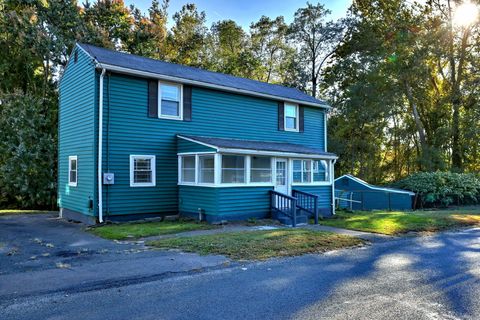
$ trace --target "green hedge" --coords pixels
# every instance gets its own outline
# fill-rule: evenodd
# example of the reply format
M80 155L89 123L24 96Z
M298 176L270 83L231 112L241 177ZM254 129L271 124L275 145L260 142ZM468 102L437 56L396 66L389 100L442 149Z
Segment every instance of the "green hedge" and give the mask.
M476 204L480 204L480 178L473 174L468 174L445 172L421 172L412 175L396 183L394 187L410 190L416 193L418 197L416 207L423 206L447 206L453 204L457 205Z

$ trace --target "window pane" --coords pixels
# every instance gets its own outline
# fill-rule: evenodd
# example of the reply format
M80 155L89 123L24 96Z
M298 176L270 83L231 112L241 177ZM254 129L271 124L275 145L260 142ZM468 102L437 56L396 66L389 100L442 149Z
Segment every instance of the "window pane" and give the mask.
M150 159L143 159L137 158L139 159L134 159L134 170L150 170L151 168L151 163Z
M71 170L76 170L77 168L77 160L73 159L71 160L69 161L71 161L71 165L70 166Z
M172 116L179 116L179 103L174 101L164 100L162 98L161 105L161 115Z
M285 105L285 116L287 117L291 117L296 118L297 115L296 114L297 109L296 106L289 105Z
M271 176L272 178L271 165L271 158L269 157L252 157L251 160L251 182L270 182L272 181Z
M237 156L223 155L222 158L222 183L245 183L245 156Z
M276 164L276 184L279 185L285 185L286 183L286 162L281 161L277 161Z
M182 158L182 171L181 175L182 179L182 182L195 182L195 157L193 156L185 156L183 157Z
M293 160L293 182L298 183L302 182L302 161L300 160Z
M199 180L200 178L200 183L214 183L214 156L200 156L199 159L199 165L200 175Z
M328 162L324 160L314 160L313 165L313 181L316 182L322 181L326 181L329 179L328 174Z
M134 171L134 183L149 183L153 180L151 178L152 174L151 171Z
M70 178L69 182L75 183L77 179L77 175L76 171L70 171Z
M133 181L135 183L151 183L152 181L152 159L146 158L134 158Z
M285 127L288 129L296 129L296 120L295 118L287 117L285 119Z
M180 96L179 92L180 90L179 86L166 84L162 84L160 85L161 91L161 96L162 100L167 100L179 102L179 98Z
M302 175L302 182L306 183L307 182L311 182L311 160L303 160Z

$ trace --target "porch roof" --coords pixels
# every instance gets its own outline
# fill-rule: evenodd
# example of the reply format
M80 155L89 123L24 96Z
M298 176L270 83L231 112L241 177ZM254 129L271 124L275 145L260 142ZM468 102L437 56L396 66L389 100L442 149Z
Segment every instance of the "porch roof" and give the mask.
M306 157L332 159L337 159L337 156L333 153L326 152L320 149L292 143L267 141L250 140L212 137L185 135L177 135L178 138L182 139L215 149L218 152L233 153L274 155L278 156L293 157L297 156L302 157Z

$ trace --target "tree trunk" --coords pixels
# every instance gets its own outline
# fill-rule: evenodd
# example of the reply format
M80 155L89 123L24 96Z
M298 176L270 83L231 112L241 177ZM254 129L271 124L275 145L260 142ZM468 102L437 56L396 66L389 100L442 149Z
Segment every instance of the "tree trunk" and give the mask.
M422 154L423 152L427 147L426 136L424 126L422 121L421 121L417 106L414 100L412 91L410 85L406 79L404 82L405 87L405 91L407 99L411 108L412 113L416 126L419 137L421 149Z

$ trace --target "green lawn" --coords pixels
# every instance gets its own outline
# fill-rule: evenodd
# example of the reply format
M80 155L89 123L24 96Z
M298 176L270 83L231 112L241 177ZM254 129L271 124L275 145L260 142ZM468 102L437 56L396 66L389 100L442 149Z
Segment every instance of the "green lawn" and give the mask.
M195 252L203 255L212 254L224 255L235 260L263 260L274 257L302 255L301 254L321 252L364 244L363 241L357 238L325 232L321 232L302 229L278 229L276 230L248 231L189 237L181 237L158 240L149 242L148 245L164 249L178 249L189 252Z
M334 218L323 220L319 223L329 226L392 235L413 231L417 232L422 231L436 231L454 228L476 225L480 225L480 209L476 208L471 210L447 210L425 211L403 212L373 211L357 211L350 213L339 210Z
M34 214L47 213L52 211L34 210L27 210L9 209L3 209L1 210L0 211L0 216L3 215L7 215L26 214Z
M92 233L103 238L114 240L121 240L131 238L138 238L161 235L172 234L183 232L198 230L205 230L217 228L217 226L204 223L199 223L191 221L178 220L178 221L147 222L116 224L107 225L87 229Z

